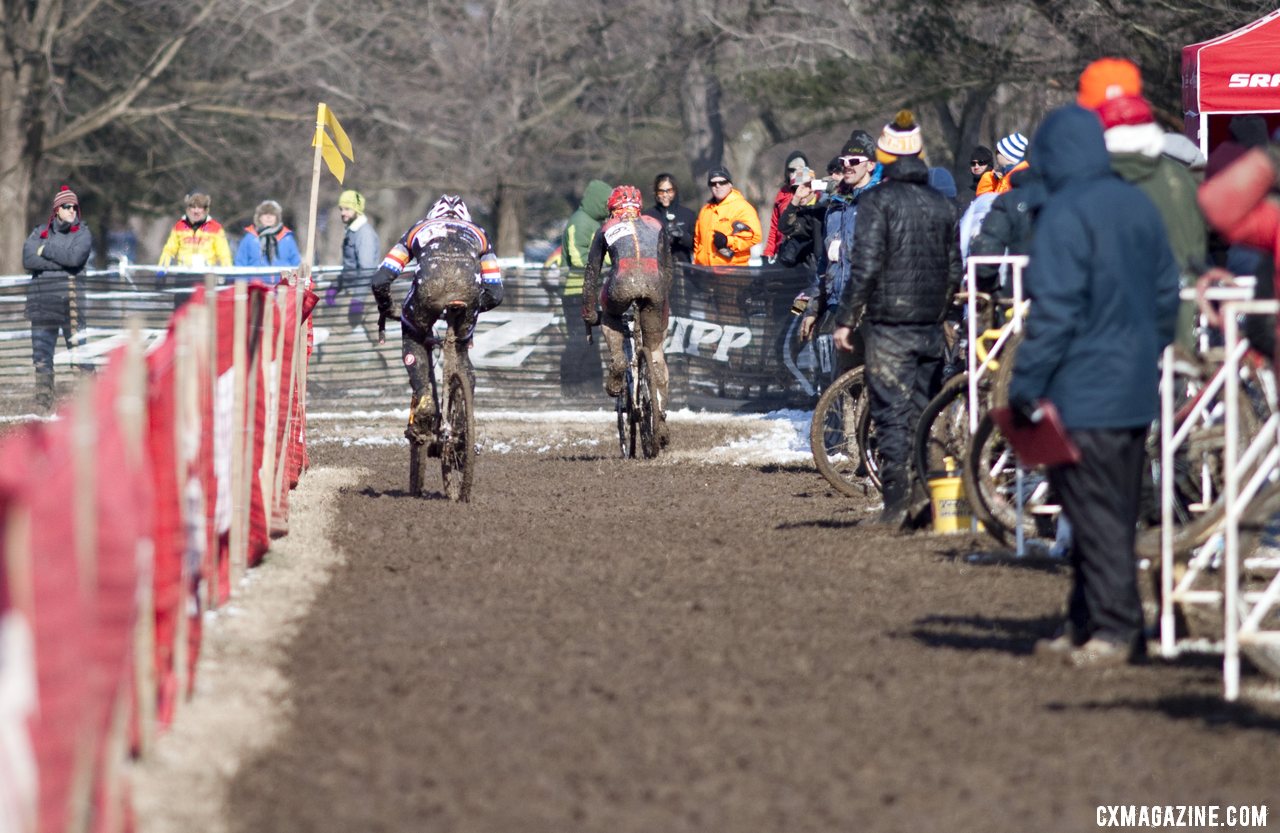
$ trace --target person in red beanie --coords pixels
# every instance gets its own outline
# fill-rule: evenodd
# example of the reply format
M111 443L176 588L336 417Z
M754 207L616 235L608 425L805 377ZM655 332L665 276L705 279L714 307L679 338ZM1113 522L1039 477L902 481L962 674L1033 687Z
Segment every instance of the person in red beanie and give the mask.
M1196 203L1196 185L1187 169L1164 154L1165 132L1156 124L1150 104L1140 95L1124 95L1104 99L1095 110L1103 124L1105 140L1113 170L1128 182L1138 187L1156 206L1162 218L1179 270L1181 287L1193 286L1206 267L1208 258L1208 233L1204 219ZM1187 301L1179 308L1176 341L1189 350L1195 350L1195 304Z
M78 280L86 265L92 248L91 233L82 221L78 196L64 184L53 198L49 221L34 228L23 245L23 267L31 273L31 283L27 293L25 315L31 323L32 355L35 372L37 406L45 413L51 409L54 398L54 355L60 331L69 352L81 342L79 334L84 324L83 287Z

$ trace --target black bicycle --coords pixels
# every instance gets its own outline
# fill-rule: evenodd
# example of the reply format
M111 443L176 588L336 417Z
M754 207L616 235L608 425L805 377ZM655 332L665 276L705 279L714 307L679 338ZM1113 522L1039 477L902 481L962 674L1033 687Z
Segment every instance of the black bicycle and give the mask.
M635 458L638 450L646 460L656 458L660 449L658 434L659 409L656 401L658 388L654 375L651 351L644 346L638 332L638 321L629 309L623 316L623 350L627 362L622 389L615 399L616 422L620 454L625 458Z
M443 341L432 336L425 342L432 367L430 390L435 408L431 426L417 425L416 439L410 441L409 491L412 496L422 496L430 457L439 456L445 495L452 501L469 502L473 483L476 455L476 439L473 376L464 352L467 348L468 303L454 302L445 307L446 332ZM442 360L438 368L435 360L437 346L441 346Z

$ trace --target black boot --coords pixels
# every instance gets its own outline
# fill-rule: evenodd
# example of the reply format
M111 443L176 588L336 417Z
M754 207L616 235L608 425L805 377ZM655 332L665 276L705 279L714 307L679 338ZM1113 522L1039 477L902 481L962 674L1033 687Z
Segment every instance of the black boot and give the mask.
M907 517L910 507L910 500L908 480L905 472L898 472L882 472L882 491L884 503L884 508L877 522L880 525L890 527L896 530L900 528Z
M46 415L52 413L55 399L54 388L54 379L52 374L37 374L36 383L36 405L41 414Z

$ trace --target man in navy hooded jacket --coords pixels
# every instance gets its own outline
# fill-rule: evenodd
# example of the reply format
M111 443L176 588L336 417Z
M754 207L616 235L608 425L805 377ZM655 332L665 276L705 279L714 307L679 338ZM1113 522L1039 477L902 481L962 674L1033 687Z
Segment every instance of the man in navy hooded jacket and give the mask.
M1034 136L1030 155L1049 192L1032 237L1027 285L1031 303L1025 339L1017 353L1009 397L1016 419L1033 419L1037 401L1045 397L1055 405L1082 457L1078 464L1053 467L1048 474L1076 535L1071 552L1073 579L1064 634L1037 647L1037 654L1062 657L1074 665L1110 665L1141 658L1145 652L1142 613L1137 584L1134 545L1146 432L1158 413L1158 362L1161 351L1173 339L1178 303L1178 270L1159 211L1142 192L1113 173L1097 115L1074 105L1051 112Z

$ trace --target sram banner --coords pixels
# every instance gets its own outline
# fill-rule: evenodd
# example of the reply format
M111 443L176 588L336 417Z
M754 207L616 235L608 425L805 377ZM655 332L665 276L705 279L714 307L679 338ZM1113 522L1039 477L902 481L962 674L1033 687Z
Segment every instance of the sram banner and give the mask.
M1280 86L1280 73L1253 73L1243 72L1241 73L1231 73L1227 87L1237 88L1254 87L1262 87L1267 88Z

